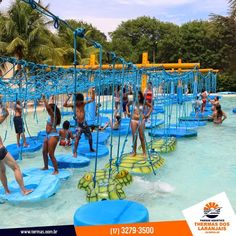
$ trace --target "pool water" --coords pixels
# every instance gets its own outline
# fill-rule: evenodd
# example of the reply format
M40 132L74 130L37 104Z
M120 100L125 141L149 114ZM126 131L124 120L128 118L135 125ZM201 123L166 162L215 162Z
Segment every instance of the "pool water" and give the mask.
M236 211L236 153L236 114L232 114L232 108L236 107L236 97L224 97L221 102L223 110L227 113L228 118L220 127L208 122L207 126L198 128L198 136L193 138L184 139L179 139L177 143L177 148L175 152L161 155L166 159L165 165L161 169L157 170L157 175L140 176L136 176L133 183L129 186L125 188L127 199L137 201L143 204L148 208L150 216L150 221L178 220L183 219L182 210L221 192L226 192L235 211ZM42 202L33 204L13 205L6 203L0 205L0 228L6 228L73 224L73 215L77 208L86 203L85 199L86 193L84 191L77 189L77 183L86 171L94 169L94 160L92 160L90 166L82 169L72 169L73 177L63 183L61 188L57 194ZM28 114L27 121L31 135L36 135L38 131L45 129L45 122L47 115L45 112L38 112L38 124L33 118L33 114ZM21 169L33 167L42 167L43 163L41 151L23 157L23 161L19 162ZM5 145L15 142L14 128L12 130L9 121L0 127L2 138L7 128L8 130L8 136ZM98 160L98 165L101 169L108 161L109 156ZM124 151L131 152L131 135ZM114 137L114 147L113 156L115 156L117 148L118 138ZM8 169L7 174L9 180L14 179L12 171ZM56 152L70 152L70 149L65 151L62 147L58 147ZM64 120L70 118L64 116Z

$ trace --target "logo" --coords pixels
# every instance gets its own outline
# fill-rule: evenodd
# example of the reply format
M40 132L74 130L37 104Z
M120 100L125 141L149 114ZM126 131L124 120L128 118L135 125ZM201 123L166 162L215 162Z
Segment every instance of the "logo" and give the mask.
M218 207L220 206L216 203L214 202L210 202L206 204L204 208L204 216L202 218L206 217L208 218L212 218L210 219L218 217L220 215L221 207Z
M236 216L230 203L225 193L221 193L217 195L199 203L187 209L183 210L183 213L190 228L194 236L214 235L221 236L232 236L236 235Z

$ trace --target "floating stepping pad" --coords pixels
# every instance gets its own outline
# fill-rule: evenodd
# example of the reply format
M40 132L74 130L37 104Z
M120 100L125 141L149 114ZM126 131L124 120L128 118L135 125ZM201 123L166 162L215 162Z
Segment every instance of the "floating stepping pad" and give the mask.
M11 192L11 194L5 194L3 187L0 187L0 199L2 199L14 204L27 203L39 202L48 198L55 194L59 189L60 187L60 179L53 175L37 175L33 176L28 176L23 178L24 180L25 188L34 190L33 192L28 195L22 195L20 188L16 181L15 181L8 183L8 186Z
M38 168L32 168L24 170L23 170L22 174L24 175L22 176L41 176L52 175L52 174L54 170L53 168L49 168L48 170L42 170ZM60 170L58 174L55 176L57 177L61 180L65 180L69 178L72 174L70 171L66 170Z
M86 198L88 202L91 202L103 200L112 200L125 199L126 197L123 187L128 186L126 185L132 184L131 183L133 179L131 174L126 170L122 170L118 173L117 174L116 170L111 172L109 177L109 170L107 169L103 169L101 170L97 170L96 175L96 180L95 189L94 186L94 174L93 172L89 172L84 175L79 181L78 186L79 189L86 190L87 194Z
M183 121L212 121L214 120L210 117L192 117L188 116L190 117L182 117L178 119L182 122Z
M119 168L127 170L131 173L140 174L148 174L153 173L153 169L155 170L163 166L164 162L164 160L158 153L154 152L153 151L150 155L150 159L151 163L149 161L146 156L145 158L143 155L144 154L137 154L136 156L132 156L132 154L131 153L125 154L122 157L119 164ZM116 168L116 166L117 160L113 160L112 163L112 167L115 168ZM110 163L106 164L106 168L109 168L110 164L108 164Z
M130 201L124 200L113 200L111 201L101 201L87 204L82 206L75 212L74 217L74 225L77 226L102 225L115 224L125 224L132 223L149 222L149 214L147 208L142 205L142 204Z
M92 137L93 143L97 143L97 132L98 134L98 144L106 144L110 136L110 133L103 131L98 131L100 132L94 131L96 132L92 132ZM85 135L83 133L80 140L80 142L88 142Z
M72 115L75 113L72 111L61 111L61 115L63 116L67 116Z
M27 138L26 139L26 140L29 145L28 147L22 147L24 146L18 147L17 144L11 144L6 146L6 147L9 152L14 154L16 151L17 150L19 154L20 150L22 153L33 152L40 150L42 147L42 142L37 138L39 137L29 137Z
M96 156L96 154L98 158L106 156L110 153L109 152L108 148L104 145L98 144L98 147L96 147L96 144L93 145L94 150L95 149L97 148L97 149L96 152L91 152L90 149L88 142L79 142L79 145L77 151L78 156L82 155L83 156L90 158L95 158ZM97 151L97 154L96 153Z
M155 139L147 143L147 147L150 151L151 150L161 153L166 153L170 152L175 151L177 143L177 141L175 137L169 137L171 138L161 139ZM141 150L141 146L139 146L139 150Z
M205 126L207 124L206 121L180 121L180 124L183 124L189 127L194 126L192 127L199 126Z
M236 108L235 108L231 111L234 113L236 113Z
M100 112L102 114L111 114L113 110L109 108L107 109L101 109Z
M47 134L46 130L43 130L38 132L38 137L37 135L38 141L39 139L42 143L47 136ZM58 131L62 128L57 128L57 132L60 132Z
M129 123L124 123L122 124L121 124L119 129L118 130L114 130L113 128L112 135L115 136L124 136L131 133L131 128L129 128ZM105 130L105 132L111 133L111 128L109 127L108 126Z
M146 122L145 123L145 128L150 129L163 124L165 123L165 121L161 119L154 119L150 120Z
M206 118L204 117L208 118L207 117L212 115L212 111L204 111L206 112L196 114L195 112L191 112L190 115L192 117L199 117Z
M175 128L161 128L163 129L158 129L150 131L149 134L150 136L155 137L160 137L171 136L179 138L184 137L192 137L197 136L197 131L193 129Z
M170 124L171 129L172 128L176 128L191 129L196 129L199 127L196 125L194 126L193 124L191 125L184 123L180 123L178 124Z
M66 168L82 168L89 165L90 163L90 159L86 157L80 156L76 158L74 158L72 153L66 153L64 154L56 154L56 158L58 166L59 169ZM49 160L49 165L52 166L51 160L50 162Z

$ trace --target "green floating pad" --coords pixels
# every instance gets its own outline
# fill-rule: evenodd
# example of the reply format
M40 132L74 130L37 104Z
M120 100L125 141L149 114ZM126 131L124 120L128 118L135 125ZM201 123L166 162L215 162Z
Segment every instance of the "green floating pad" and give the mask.
M125 200L114 200L112 201L103 201L92 203L87 204L82 206L75 212L74 217L74 225L77 226L102 225L113 224L123 224L134 223L149 222L149 215L148 211L146 207L139 203Z
M161 153L166 153L170 152L175 151L177 142L177 139L174 137L169 137L171 138L161 139L155 139L147 143L147 147L150 151L151 150ZM139 146L139 150L141 150L141 146Z
M139 174L148 174L153 173L153 169L155 170L163 166L164 162L164 159L155 152L154 152L150 154L150 158L151 164L149 161L146 156L145 158L143 155L144 154L137 154L136 156L132 156L132 154L131 153L123 155L120 161L119 166L120 169L124 169L130 172L130 173ZM116 168L116 160L113 160L112 163L112 167L115 168ZM109 168L109 164L110 163L106 164L106 168Z
M87 196L86 198L88 202L93 202L106 199L106 200L110 200L125 199L126 197L123 187L128 185L131 184L132 180L132 176L130 174L127 170L122 170L118 173L113 170L110 174L110 177L108 169L104 169L102 170L98 170L96 174L96 185L94 189L94 173L90 172L88 172L80 179L78 184L78 188L86 191L87 192Z

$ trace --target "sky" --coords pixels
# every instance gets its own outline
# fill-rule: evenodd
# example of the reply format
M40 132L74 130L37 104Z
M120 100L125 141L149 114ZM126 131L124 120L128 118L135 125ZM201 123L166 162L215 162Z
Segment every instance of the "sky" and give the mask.
M160 20L175 23L179 25L192 20L205 20L209 18L209 14L213 13L223 15L227 15L228 7L227 0L153 0L87 0L83 1L79 0L41 0L45 4L50 4L50 10L62 19L75 19L84 21L92 24L108 36L108 32L114 31L121 22L141 16L148 16L155 17ZM5 11L10 5L13 0L3 0L0 4L0 11Z

